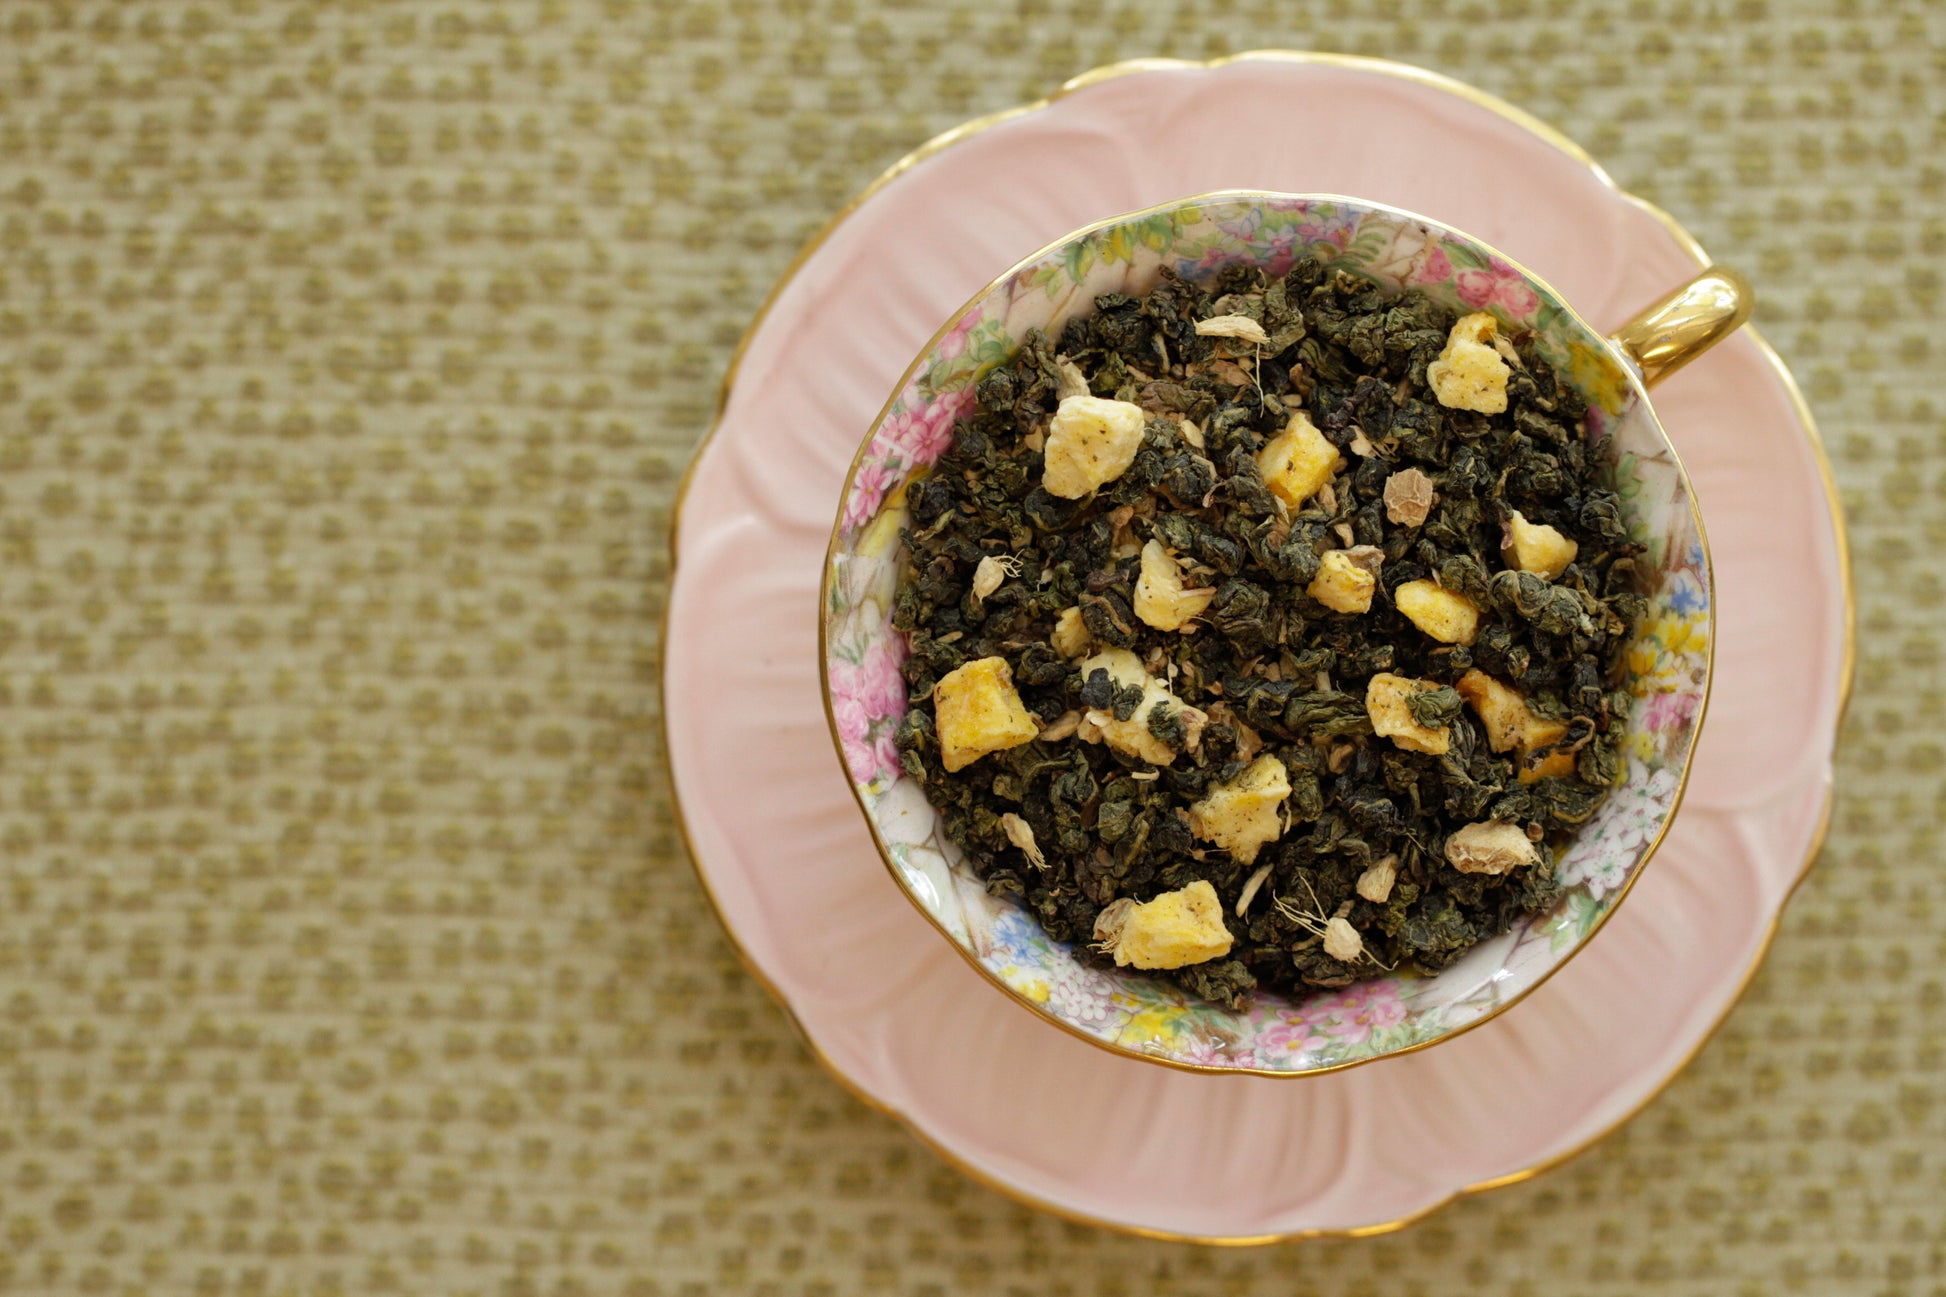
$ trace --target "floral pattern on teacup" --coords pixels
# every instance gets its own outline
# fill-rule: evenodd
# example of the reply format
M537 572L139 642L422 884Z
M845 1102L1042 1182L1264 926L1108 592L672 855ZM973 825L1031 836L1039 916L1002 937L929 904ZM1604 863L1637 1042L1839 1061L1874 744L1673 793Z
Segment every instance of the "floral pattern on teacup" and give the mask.
M1533 987L1592 935L1639 872L1676 804L1706 693L1712 623L1708 567L1685 480L1612 350L1561 303L1510 265L1449 231L1387 210L1336 200L1217 196L1108 223L1020 267L953 321L911 371L854 466L831 555L823 610L831 719L844 762L899 880L988 974L1036 1010L1100 1044L1186 1066L1284 1073L1324 1070L1419 1047L1490 1015ZM1259 993L1241 1013L1205 1003L1158 979L1084 965L1014 900L989 895L932 818L920 818L890 739L904 710L902 638L890 628L907 486L945 451L983 373L1008 359L1029 327L1054 332L1105 292L1147 292L1165 264L1191 279L1246 261L1276 276L1308 252L1394 291L1423 290L1455 310L1490 310L1508 330L1533 333L1536 349L1591 401L1585 436L1610 461L1629 527L1655 573L1649 608L1625 661L1633 703L1624 779L1556 863L1567 889L1559 902L1434 977L1393 973L1309 997Z

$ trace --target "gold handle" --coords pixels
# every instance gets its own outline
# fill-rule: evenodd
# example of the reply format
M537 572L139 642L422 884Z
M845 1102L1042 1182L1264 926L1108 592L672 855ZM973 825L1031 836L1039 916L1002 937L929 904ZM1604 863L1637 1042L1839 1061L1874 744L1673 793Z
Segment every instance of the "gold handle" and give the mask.
M1640 367L1646 387L1654 386L1739 328L1750 316L1753 292L1744 277L1732 269L1713 266L1643 310L1611 334L1611 340Z

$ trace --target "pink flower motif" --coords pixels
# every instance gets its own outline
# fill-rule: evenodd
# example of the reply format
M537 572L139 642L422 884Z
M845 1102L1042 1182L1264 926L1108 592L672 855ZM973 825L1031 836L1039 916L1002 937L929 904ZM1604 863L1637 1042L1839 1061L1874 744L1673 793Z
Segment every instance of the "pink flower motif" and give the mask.
M1296 239L1306 244L1331 244L1341 251L1349 241L1353 226L1347 221L1341 219L1326 221L1312 221L1292 227Z
M1315 1033L1312 1023L1303 1014L1281 1018L1257 1035L1257 1046L1259 1054L1270 1055L1296 1056L1317 1050L1329 1043L1325 1037Z
M1406 1008L1400 1000L1397 983L1389 979L1351 986L1339 994L1309 1007L1306 1016L1329 1034L1349 1044L1362 1044L1375 1032L1395 1025L1406 1017Z
M882 428L879 439L884 445L898 452L907 466L930 466L953 444L956 420L974 401L976 394L971 384L955 391L941 394L929 403L894 415Z
M1539 308L1538 298L1520 274L1505 262L1493 258L1486 269L1473 269L1460 272L1455 281L1456 294L1470 308L1480 311L1499 304L1515 321L1525 319Z
M1453 270L1450 260L1442 247L1434 245L1424 262L1412 276L1408 282L1422 284L1442 283L1452 278Z
M1178 1034L1171 1043L1169 1053L1175 1060L1195 1065L1213 1067L1232 1067L1247 1066L1247 1060L1233 1049L1234 1042L1225 1037L1206 1031L1189 1030Z
M871 720L861 700L854 696L841 695L838 679L841 668L834 665L832 710L847 766L855 782L867 782L876 776L879 768L878 755L869 734Z
M901 669L907 650L903 637L895 637L891 640L875 643L869 648L857 669L859 676L859 694L873 719L897 716L903 713L905 706L906 688Z
M981 322L983 316L974 310L958 321L941 339L935 350L936 359L943 361L954 359L964 352L968 344L968 338Z
M899 755L895 740L896 734L896 727L886 724L873 742L871 750L875 774L900 771Z
M848 768L856 781L866 782L898 767L898 756L894 742L897 720L905 710L904 682L899 669L903 653L902 641L896 649L885 644L873 644L859 664L835 660L828 669L833 716Z
M1679 691L1656 694L1650 697L1645 705L1644 728L1651 733L1661 733L1680 729L1689 724L1696 713L1701 701L1694 692Z
M853 530L871 519L878 509L892 483L896 480L897 471L889 468L883 459L877 457L875 447L870 458L861 463L853 479L851 491L846 503L841 527L847 531Z
M899 751L893 742L899 718L905 716L905 676L899 675L899 664L905 660L905 640L897 639L869 647L857 663L838 660L831 665L831 716L835 720L852 778L863 783L899 766Z

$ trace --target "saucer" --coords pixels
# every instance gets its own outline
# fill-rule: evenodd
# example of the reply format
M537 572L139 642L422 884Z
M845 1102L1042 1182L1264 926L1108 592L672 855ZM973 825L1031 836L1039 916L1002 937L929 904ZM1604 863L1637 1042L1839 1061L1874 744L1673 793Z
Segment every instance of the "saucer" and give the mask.
M1755 972L1784 902L1814 855L1829 812L1830 754L1851 671L1850 598L1835 497L1807 410L1775 354L1746 331L1657 388L1656 407L1691 473L1709 530L1719 595L1715 694L1682 811L1631 898L1584 954L1517 1007L1479 1029L1420 1053L1288 1083L1174 1072L1114 1057L1029 1015L976 975L908 903L882 868L831 747L820 701L816 600L823 550L850 455L911 357L996 268L1090 220L1190 193L1233 187L1353 193L1450 221L1523 261L1598 324L1615 324L1695 271L1701 251L1666 215L1618 191L1594 163L1556 132L1477 91L1402 65L1335 56L1260 54L1207 65L1145 61L1084 75L1044 105L971 123L920 149L881 178L801 256L742 343L714 435L692 464L678 515L663 664L666 741L692 859L732 939L835 1076L969 1174L1021 1200L1091 1223L1163 1236L1238 1243L1395 1228L1466 1192L1523 1179L1588 1147L1650 1101L1700 1048ZM1245 120L1315 124L1271 155Z

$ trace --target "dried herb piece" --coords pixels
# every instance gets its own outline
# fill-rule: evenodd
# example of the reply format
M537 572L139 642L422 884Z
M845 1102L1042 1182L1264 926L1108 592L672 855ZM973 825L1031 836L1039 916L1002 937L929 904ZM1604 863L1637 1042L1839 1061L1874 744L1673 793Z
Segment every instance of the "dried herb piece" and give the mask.
M991 890L1016 896L1084 962L1114 964L1133 914L1154 925L1141 962L1209 1001L1239 1007L1254 988L1340 987L1391 966L1433 972L1559 895L1552 863L1563 839L1586 821L1621 771L1623 648L1645 603L1622 504L1580 436L1587 406L1521 339L1305 259L1279 280L1236 266L1197 286L1166 272L1147 297L1107 294L1056 338L1030 333L1012 359L983 375L948 452L908 493L907 553L892 618L911 648L904 670L912 707L896 736L902 759ZM999 662L1020 713L996 690L980 693L1005 713L987 730L935 713L941 682L1000 680Z

